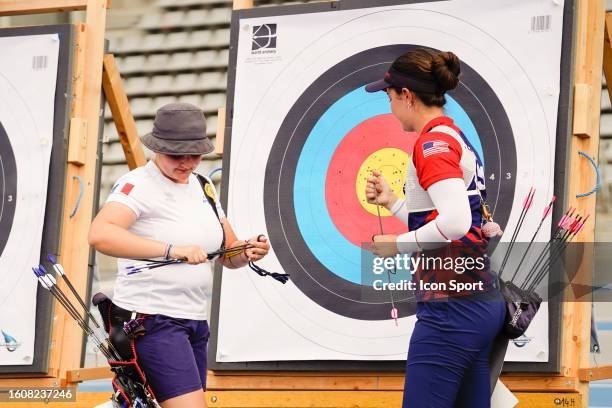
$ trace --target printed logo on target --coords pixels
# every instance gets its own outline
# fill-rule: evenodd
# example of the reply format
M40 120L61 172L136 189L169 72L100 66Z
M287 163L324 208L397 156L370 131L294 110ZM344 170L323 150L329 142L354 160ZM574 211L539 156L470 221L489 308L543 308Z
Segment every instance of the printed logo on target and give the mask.
M276 53L277 41L277 24L262 24L264 25L253 26L252 41L252 54L272 54Z

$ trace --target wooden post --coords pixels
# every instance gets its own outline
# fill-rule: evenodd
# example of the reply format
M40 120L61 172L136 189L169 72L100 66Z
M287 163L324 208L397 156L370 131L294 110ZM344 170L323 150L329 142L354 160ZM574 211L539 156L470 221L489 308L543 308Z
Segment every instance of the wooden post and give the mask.
M606 78L607 84L612 84L612 12L607 12L605 18L604 38L603 51L603 71ZM589 367L588 359L587 361L586 368L578 368L578 376L580 381L587 382L608 379L612 379L612 365L607 365L595 367ZM608 92L610 100L612 101L612 95L608 85ZM584 367L582 364L582 360L580 367Z
M224 155L223 154L224 144L225 128L226 114L226 109L227 108L223 107L218 109L217 122L217 131L215 139L215 153L220 156Z
M606 79L606 83L611 85L607 85L608 91L608 95L612 103L612 92L610 92L612 85L612 12L606 13L605 23L604 44L603 67L603 71L605 75Z
M253 0L233 0L233 9L235 10L251 8L255 5L254 4Z
M146 164L146 159L144 153L138 134L135 122L129 106L129 102L124 90L122 81L113 54L108 54L104 56L103 83L103 87L112 115L117 131L121 145L122 145L128 166L131 170Z
M71 117L85 124L86 129L84 163L80 165L69 163L66 174L65 204L64 208L59 259L77 290L83 295L86 291L89 255L89 247L87 243L87 237L93 214L94 204L94 195L99 129L101 114L100 104L104 47L104 38L107 4L107 0L87 0L86 24L80 26L79 36L81 36L79 43L85 46L77 50L76 65L79 70L74 74L77 80ZM80 366L83 333L63 309L58 308L56 323L52 335L52 343L54 347L51 354L50 367L57 368L63 383L67 371ZM85 187L79 208L74 217L70 218L71 207L79 194L79 185L72 178L76 176L80 177ZM69 146L74 143L81 142L76 140L69 140Z
M598 157L599 138L600 102L601 70L603 59L605 4L604 0L579 0L577 21L575 75L576 91L574 123L574 134L570 142L568 166L570 176L568 184L567 197L569 205L576 207L583 214L592 214L591 220L576 238L577 242L594 242L594 233L595 195L577 199L576 195L592 188L594 178L587 176L594 173L590 163L579 156L578 152L582 150L593 157ZM589 366L591 303L587 301L565 302L563 306L562 374L568 377L577 377L579 368ZM582 396L582 406L588 406L588 383L580 380L578 390ZM590 276L592 264L588 262L581 265L577 276ZM567 297L573 296L571 287L566 291Z
M85 10L87 5L87 0L4 0L0 2L0 16L22 15L33 14L57 12L65 12L70 11Z

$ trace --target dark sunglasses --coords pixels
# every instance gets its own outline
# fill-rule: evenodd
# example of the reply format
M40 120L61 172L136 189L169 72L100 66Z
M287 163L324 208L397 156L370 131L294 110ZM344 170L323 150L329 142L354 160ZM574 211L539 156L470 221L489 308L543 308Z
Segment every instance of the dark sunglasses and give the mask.
M177 161L181 161L187 159L197 160L202 158L203 155L199 154L195 154L191 155L168 155L172 160Z

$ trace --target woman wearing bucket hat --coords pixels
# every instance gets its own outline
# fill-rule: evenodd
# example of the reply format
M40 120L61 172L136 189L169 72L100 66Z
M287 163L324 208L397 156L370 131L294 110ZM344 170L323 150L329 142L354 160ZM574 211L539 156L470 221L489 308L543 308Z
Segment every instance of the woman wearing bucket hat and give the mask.
M392 112L399 120L405 131L419 132L408 168L405 186L406 200L400 200L393 192L379 171L374 171L366 186L366 195L370 203L384 206L408 225L409 232L399 235L379 235L374 237L374 253L384 257L405 253L456 254L458 247L478 248L479 253L485 253L487 238L482 232L481 200L486 194L479 160L469 142L452 120L444 114L445 93L459 85L460 61L453 53L419 48L408 52L395 59L383 79L365 86L368 92L384 91L388 94ZM503 324L505 313L504 305L486 264L478 274L471 270L461 274L458 270L445 271L438 267L418 269L413 280L429 283L445 281L449 278L480 279L479 292L463 294L458 298L443 290L417 293L417 320L410 342L407 362L403 404L404 408L433 407L461 407L482 408L490 406L489 354L493 340Z
M209 335L208 319L208 297L212 284L212 269L206 255L224 246L231 248L245 243L238 240L217 199L212 182L208 178L200 182L194 172L204 154L210 153L214 147L206 135L206 124L203 112L192 104L175 103L164 106L157 111L152 131L142 138L142 143L155 153L151 161L121 177L114 186L105 204L92 222L88 242L98 251L118 258L118 270L113 299L113 312L136 312L143 317L144 335L133 340L138 363L162 408L206 406L204 392L206 385L207 343ZM257 261L267 254L270 244L264 239L255 237L248 241L252 247L242 251L237 256L218 258L228 268L242 267L250 261ZM129 267L137 259L182 259L184 262L129 275Z

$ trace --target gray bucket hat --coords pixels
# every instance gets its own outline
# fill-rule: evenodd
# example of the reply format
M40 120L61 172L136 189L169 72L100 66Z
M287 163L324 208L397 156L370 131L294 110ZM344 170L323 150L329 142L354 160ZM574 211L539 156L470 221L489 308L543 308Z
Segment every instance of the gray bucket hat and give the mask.
M214 151L214 146L206 135L206 120L203 111L194 105L186 103L170 103L157 110L152 131L142 137L142 141L145 146L154 152L172 155L186 155L206 154Z

